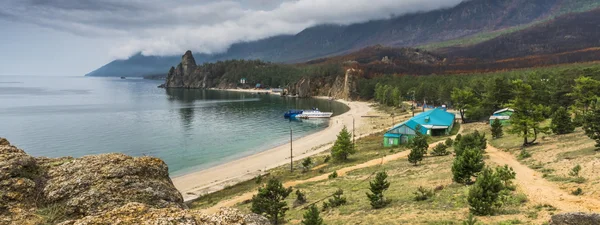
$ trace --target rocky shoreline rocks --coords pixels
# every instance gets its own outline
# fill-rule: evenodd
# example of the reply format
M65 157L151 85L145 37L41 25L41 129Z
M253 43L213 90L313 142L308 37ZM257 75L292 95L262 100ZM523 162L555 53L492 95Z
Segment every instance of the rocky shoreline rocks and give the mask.
M14 146L6 139L0 137L0 224L146 224L269 224L265 218L257 215L244 215L233 209L225 209L214 215L208 215L196 210L189 210L184 203L181 195L173 185L168 173L168 167L162 160L152 157L133 157L122 154L102 154L78 158L68 157L57 158L33 157Z

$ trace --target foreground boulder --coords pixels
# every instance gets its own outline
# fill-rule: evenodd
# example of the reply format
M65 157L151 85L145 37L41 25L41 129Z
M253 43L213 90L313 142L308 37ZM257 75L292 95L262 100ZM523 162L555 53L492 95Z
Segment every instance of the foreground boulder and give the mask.
M219 225L223 224L240 225L256 225L269 224L269 221L264 217L256 215L244 215L233 209L224 208L214 215L208 215L198 211L192 210L185 210L175 207L163 208L159 209L150 207L144 204L138 203L130 203L121 207L96 216L88 216L82 219L63 222L59 225L100 225L104 224L108 225L117 224L181 224L198 225L202 224Z
M170 180L167 166L161 159L150 157L132 157L121 154L105 154L75 158L69 157L57 158L33 157L12 145L5 138L0 138L0 224L54 224L58 223L69 224L267 224L265 217L244 215L226 209L216 216L205 215L198 211L188 210L180 194Z
M596 225L600 224L600 214L592 213L594 214L588 214L580 212L575 212L573 213L567 213L557 214L552 216L551 219L550 225Z

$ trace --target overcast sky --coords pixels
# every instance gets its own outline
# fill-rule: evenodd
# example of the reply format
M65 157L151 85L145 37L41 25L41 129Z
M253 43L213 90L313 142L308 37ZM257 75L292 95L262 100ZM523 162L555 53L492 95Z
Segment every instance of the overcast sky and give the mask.
M263 0L85 0L0 0L0 75L60 75L75 76L87 73L115 59L124 59L138 52L148 55L179 55L190 48L193 52L214 53L226 51L231 44L236 42L256 40L280 34L294 34L310 26L325 23L347 24L405 14L410 12L425 11L454 6L463 0Z

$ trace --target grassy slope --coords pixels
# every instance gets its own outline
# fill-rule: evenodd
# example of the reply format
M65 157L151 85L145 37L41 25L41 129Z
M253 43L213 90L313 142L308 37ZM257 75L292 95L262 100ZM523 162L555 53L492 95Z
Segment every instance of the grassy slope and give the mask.
M345 176L334 179L302 184L295 187L305 192L309 202L322 206L321 200L327 198L338 189L344 189L344 195L348 200L348 204L322 212L323 217L327 224L348 224L349 220L354 224L458 224L468 213L468 206L466 199L469 187L453 183L450 169L453 159L452 155L442 157L428 157L418 166L414 166L404 159L397 160L386 164L362 169L351 172ZM512 224L527 223L536 220L542 207L526 204L526 197L517 190L497 216L478 218L487 224ZM390 188L385 194L391 201L390 205L383 209L375 210L371 208L365 194L368 190L369 184L373 174L380 171L386 171L389 175L388 179L392 184ZM429 200L418 202L413 200L414 194L419 185L431 189L442 189L435 192L435 196ZM289 224L300 224L304 211L303 206L292 207L286 216ZM237 208L245 212L250 212L250 203L236 205ZM285 200L292 206L295 198L294 193ZM380 135L370 138L380 142Z
M600 2L595 0L583 0L579 1L573 1L567 4L566 7L561 8L559 11L545 19L527 24L516 26L494 31L480 33L473 35L457 39L423 45L418 46L418 48L430 51L441 48L473 45L476 44L493 39L502 35L511 33L523 30L541 23L543 23L553 19L558 16L563 15L569 13L575 13L588 11L596 8L600 6Z
M529 167L542 173L544 178L548 180L559 184L560 188L569 193L578 188L582 188L584 196L600 199L600 177L596 175L600 167L596 162L600 159L600 151L596 151L594 146L595 142L587 137L579 127L574 133L563 135L543 135L537 140L538 144L524 149L532 156L524 158L519 156L524 148L520 147L523 139L513 134L507 134L503 137L489 142L494 146L514 154L521 162ZM580 177L568 175L572 168L577 165L581 165L582 169L579 173Z
M334 179L302 184L295 187L305 192L310 203L318 201L317 205L322 206L321 200L326 198L340 187L344 190L344 195L348 200L348 204L321 213L327 224L346 224L350 221L359 224L458 224L468 213L468 205L466 201L468 187L452 183L451 174L452 155L443 157L426 157L420 166L415 167L403 158L386 164L352 171L345 176ZM391 151L406 150L405 148L393 149L388 149L381 147L381 133L361 139L357 142L359 150L351 162L322 164L323 155L317 158L317 169L306 173L297 172L289 174L289 165L272 170L270 174L284 180L304 179L322 174L319 170L329 173L337 169L384 156ZM478 218L487 224L515 224L536 221L541 210L546 215L544 207L526 204L526 197L517 190L498 216ZM392 184L386 195L391 201L390 205L384 209L376 210L371 209L365 194L368 190L369 183L372 174L379 171L387 171L389 175L389 180ZM253 181L249 181L232 187L220 192L207 195L189 205L193 208L207 208L219 201L230 198L255 189L260 185ZM413 193L420 186L432 189L439 187L443 190L436 191L434 198L420 203L413 200ZM302 206L291 208L286 217L289 224L297 224L301 221L304 210ZM236 208L248 212L251 204L247 203L237 204ZM286 200L291 207L294 203L295 195L291 194ZM474 130L467 126L466 130Z

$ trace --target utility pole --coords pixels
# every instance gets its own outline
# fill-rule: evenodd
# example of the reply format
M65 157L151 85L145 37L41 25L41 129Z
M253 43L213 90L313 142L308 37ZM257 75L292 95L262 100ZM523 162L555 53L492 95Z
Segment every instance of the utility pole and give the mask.
M353 130L352 134L353 142L353 150L355 150L355 120L353 116Z
M414 115L415 107L414 105L415 101L415 92L413 89L413 94L412 98L413 96L412 107L411 105L412 109L412 115L414 118L415 114Z
M292 141L293 143L292 136L292 128L290 125L290 172L293 172L293 148L292 143L293 145Z

